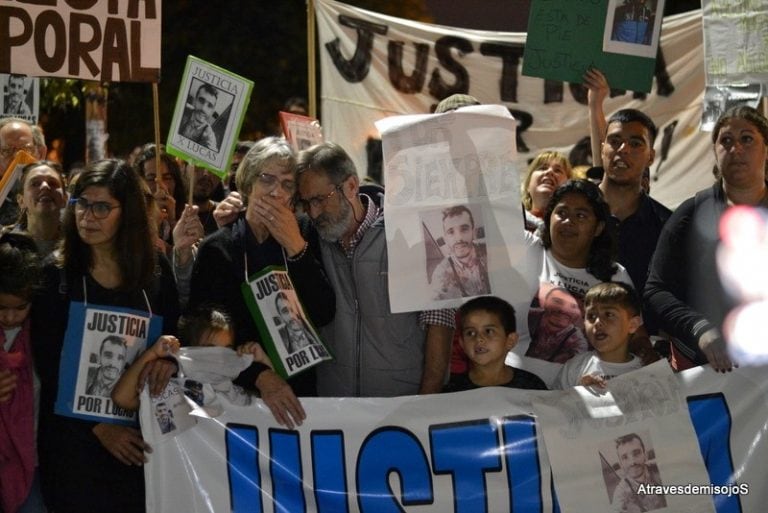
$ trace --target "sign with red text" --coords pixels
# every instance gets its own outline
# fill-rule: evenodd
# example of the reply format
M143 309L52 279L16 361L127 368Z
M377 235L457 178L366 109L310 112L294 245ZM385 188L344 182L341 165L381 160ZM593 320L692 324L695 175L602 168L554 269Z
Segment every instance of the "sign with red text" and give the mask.
M155 82L159 80L161 61L161 0L130 0L126 1L106 0L38 0L22 2L0 1L0 73L13 73L31 76L72 78L101 81Z

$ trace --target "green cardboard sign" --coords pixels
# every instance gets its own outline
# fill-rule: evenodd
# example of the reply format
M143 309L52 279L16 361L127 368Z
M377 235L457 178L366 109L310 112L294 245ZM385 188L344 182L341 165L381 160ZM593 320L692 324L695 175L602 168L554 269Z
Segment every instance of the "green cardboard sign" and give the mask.
M603 72L612 88L647 92L651 91L664 0L532 0L527 37L523 61L523 75L573 83L582 83L584 73L591 67L596 67Z

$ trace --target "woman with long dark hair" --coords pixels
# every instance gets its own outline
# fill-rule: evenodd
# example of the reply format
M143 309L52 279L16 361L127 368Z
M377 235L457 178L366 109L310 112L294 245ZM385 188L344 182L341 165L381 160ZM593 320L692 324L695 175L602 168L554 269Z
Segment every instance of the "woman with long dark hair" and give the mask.
M45 287L33 302L32 319L33 350L41 381L41 416L39 440L43 491L49 506L58 513L90 511L144 511L143 465L148 448L142 439L133 413L116 408L110 403L109 392L128 364L163 332L174 331L178 312L178 297L169 263L153 248L153 234L140 178L128 164L119 160L104 160L90 164L78 179L63 222L63 243L60 251L44 267Z

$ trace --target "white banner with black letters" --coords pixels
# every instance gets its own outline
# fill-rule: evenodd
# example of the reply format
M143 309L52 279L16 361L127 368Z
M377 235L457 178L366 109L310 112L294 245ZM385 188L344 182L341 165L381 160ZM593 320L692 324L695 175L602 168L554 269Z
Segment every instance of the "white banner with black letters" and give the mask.
M316 0L321 79L321 120L325 140L340 143L354 159L360 175L365 177L367 164L365 150L367 139L380 137L373 123L387 116L430 113L440 99L459 92L473 95L482 102L507 106L519 123L517 146L521 171L525 169L524 164L541 150L554 149L566 152L589 132L586 88L578 84L566 84L522 75L522 56L527 34L471 30L416 22L363 10L330 0ZM664 18L660 42L663 58L658 61L654 87L651 94L620 93L606 100L604 109L608 115L621 108L638 108L650 116L660 128L656 142L657 157L652 167L652 196L669 206L675 206L697 191L711 185L714 160L709 134L699 133L704 87L701 10ZM669 141L669 151L662 151L664 139Z

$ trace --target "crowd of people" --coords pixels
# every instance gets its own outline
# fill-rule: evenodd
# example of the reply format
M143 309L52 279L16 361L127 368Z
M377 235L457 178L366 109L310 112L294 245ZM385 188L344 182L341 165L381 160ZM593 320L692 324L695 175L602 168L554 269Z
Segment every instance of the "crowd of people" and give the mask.
M592 70L586 75L595 161L603 168L600 184L579 178L565 156L549 150L535 156L521 183L526 236L520 269L530 301L513 304L490 294L485 245L479 241L472 211L458 206L444 211L442 219L448 253L431 274L436 298L471 297L460 309L391 313L382 187L362 184L351 158L340 145L329 141L296 153L283 138L273 137L237 144L231 177L223 180L174 158L152 143L144 146L132 162L110 159L90 163L76 177L66 176L59 164L48 160L41 128L18 118L0 119L0 171L22 150L35 160L23 168L18 194L4 203L0 214L14 208L18 214L0 236L0 503L0 512L144 511L143 464L151 451L136 424L123 421L123 411L138 407L137 389L145 385L157 396L178 368L170 356L182 345L233 347L254 360L233 382L249 393L258 394L281 425L292 429L307 419L300 397L387 397L495 386L532 389L565 388L577 385L604 387L611 378L665 357L676 370L706 364L723 373L734 368L723 337L723 319L731 304L716 273L717 221L730 205L768 206L768 119L750 107L740 107L723 114L711 136L719 174L714 184L671 212L645 192L642 177L655 158L656 124L639 110L624 109L605 119L601 106L610 89L600 71ZM323 341L334 358L286 379L270 360L259 320L243 292L263 269L282 268L304 313L281 291L272 301L285 350L292 353ZM439 113L479 101L462 94L447 99ZM643 442L636 436L615 442L620 455L638 446L645 456ZM650 343L652 335L670 340L671 354ZM185 176L194 176L190 205ZM617 492L625 502L632 493L623 488Z

